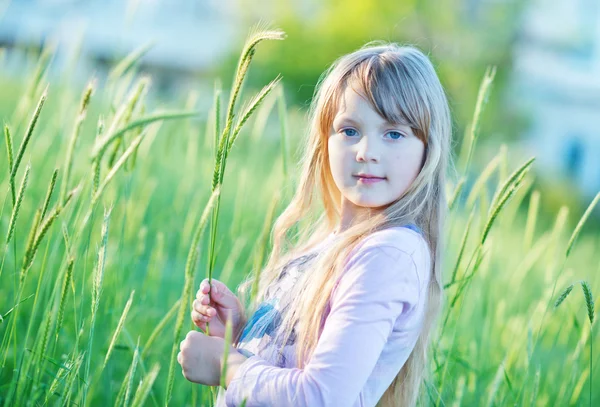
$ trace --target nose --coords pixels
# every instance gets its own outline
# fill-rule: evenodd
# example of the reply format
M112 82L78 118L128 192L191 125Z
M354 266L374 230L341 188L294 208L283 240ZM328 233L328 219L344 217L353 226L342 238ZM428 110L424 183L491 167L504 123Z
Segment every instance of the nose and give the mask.
M369 140L368 136L364 136L357 144L357 153L356 158L358 162L364 162L368 161L379 162L379 154L377 150L377 147L374 140Z

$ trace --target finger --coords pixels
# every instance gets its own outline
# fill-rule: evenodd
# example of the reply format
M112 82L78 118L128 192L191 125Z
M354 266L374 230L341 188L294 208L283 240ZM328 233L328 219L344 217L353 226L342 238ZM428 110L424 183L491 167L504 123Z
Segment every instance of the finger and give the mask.
M181 356L182 358L182 353L180 352L178 352L177 357L177 362L181 365L182 365L182 361Z
M216 315L216 313L217 313L215 308L208 305L204 305L199 302L198 300L194 300L193 305L193 310L201 314L206 315L211 317Z
M209 280L210 279L206 278L202 280L200 284L200 291L205 292L205 293L209 291ZM212 278L212 285L219 284L224 284L219 281L219 280Z
M204 331L206 330L206 323L205 321L197 320L193 320L193 321L196 326Z
M228 289L226 285L218 281L214 281L210 294L210 300L215 303L224 306L224 307L234 309L239 307L239 301L237 297Z
M223 294L231 294L231 290L227 286L226 284L218 280L213 278L211 282L211 295L220 293ZM209 285L208 278L205 278L200 284L200 291L204 293L208 293L209 289Z
M208 304L210 300L209 295L208 293L204 293L200 291L199 290L196 294L195 298L200 301L203 301L204 304Z
M192 319L195 323L206 322L210 322L211 318L210 316L206 316L196 311L192 311Z

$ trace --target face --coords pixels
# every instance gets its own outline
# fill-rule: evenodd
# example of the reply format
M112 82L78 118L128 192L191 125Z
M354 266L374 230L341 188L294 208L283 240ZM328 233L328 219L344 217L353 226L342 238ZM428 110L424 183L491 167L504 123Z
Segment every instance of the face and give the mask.
M375 111L365 99L353 90L351 86L347 86L341 101L339 110L334 119L328 142L330 170L334 180L342 195L342 223L351 223L351 219L364 212L380 209L396 201L411 184L419 173L425 150L424 143L414 134L409 126L389 123ZM368 176L378 177L369 180Z

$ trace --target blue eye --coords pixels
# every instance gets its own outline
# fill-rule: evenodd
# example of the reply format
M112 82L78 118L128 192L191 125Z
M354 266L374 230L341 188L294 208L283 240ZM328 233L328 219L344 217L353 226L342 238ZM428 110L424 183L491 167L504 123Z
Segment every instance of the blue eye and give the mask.
M397 140L401 138L405 137L402 133L395 131L393 131L387 134L391 134L394 133L399 135L400 136L396 138L392 137L391 138L395 140Z
M353 129L347 128L349 129L345 129L341 130L342 133L348 131L356 131ZM346 134L347 136L349 135L347 134Z
M395 137L391 136L389 137L394 140L398 140L405 137L405 135L399 132L395 131L392 131L386 134L396 134L399 136ZM339 131L343 133L347 136L350 137L356 136L355 135L357 134L350 134L350 135L345 132L350 131L357 133L356 132L355 130L351 128L346 128L348 129L343 129Z

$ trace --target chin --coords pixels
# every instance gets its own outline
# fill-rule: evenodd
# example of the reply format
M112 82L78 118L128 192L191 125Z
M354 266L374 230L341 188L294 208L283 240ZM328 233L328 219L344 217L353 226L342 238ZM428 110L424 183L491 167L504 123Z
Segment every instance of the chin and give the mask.
M367 200L363 200L359 199L357 200L353 200L354 205L361 207L370 208L378 208L387 206L390 202L381 201Z

